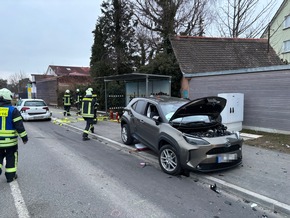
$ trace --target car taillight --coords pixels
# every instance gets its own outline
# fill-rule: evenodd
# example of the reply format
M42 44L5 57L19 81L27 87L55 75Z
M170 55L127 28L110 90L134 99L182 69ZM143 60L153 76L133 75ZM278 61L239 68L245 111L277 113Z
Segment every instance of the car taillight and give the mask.
M28 107L23 107L22 106L21 111L26 112L24 111L31 109Z
M47 107L43 107L43 109L46 109L44 110L49 111L49 108Z

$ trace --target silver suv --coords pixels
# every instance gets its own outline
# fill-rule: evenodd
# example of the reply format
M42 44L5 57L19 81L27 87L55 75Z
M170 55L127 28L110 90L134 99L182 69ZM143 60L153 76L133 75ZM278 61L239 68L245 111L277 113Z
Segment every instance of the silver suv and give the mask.
M205 172L225 169L239 165L242 161L242 145L243 141L238 132L230 132L221 122L221 118L220 114L226 105L226 99L214 96L197 99L192 101L183 99L165 96L157 96L159 97L139 98L135 98L124 108L124 112L121 118L121 137L124 144L130 145L136 140L149 148L158 154L159 162L161 169L166 173L172 175L183 174L192 170L202 171Z

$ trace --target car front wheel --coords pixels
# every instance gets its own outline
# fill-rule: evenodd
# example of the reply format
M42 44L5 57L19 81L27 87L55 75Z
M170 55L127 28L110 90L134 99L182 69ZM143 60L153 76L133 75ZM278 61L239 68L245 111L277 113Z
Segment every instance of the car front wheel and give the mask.
M130 130L127 124L123 124L125 125L122 125L121 130L121 137L124 144L129 145L133 143L133 139L131 135Z
M166 173L172 175L178 175L180 174L182 169L181 166L179 159L179 157L175 149L170 145L165 145L160 149L159 156L159 163L162 170Z

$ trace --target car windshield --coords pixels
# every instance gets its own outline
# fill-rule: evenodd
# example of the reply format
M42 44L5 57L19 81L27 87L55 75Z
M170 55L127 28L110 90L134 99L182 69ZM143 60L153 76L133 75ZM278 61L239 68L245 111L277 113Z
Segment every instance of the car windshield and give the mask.
M161 109L167 120L169 121L174 113L175 113L177 109L181 107L183 105L187 103L186 101L181 101L183 102L174 102L170 104L161 104Z
M210 123L211 121L210 117L206 115L191 115L193 116L180 117L173 120L171 122L178 123L186 124L199 122L202 123ZM188 102L183 101L181 102L176 102L169 104L161 104L161 109L167 120L168 121L169 121L175 112L183 105L187 103Z
M33 106L37 107L38 106L46 106L46 104L42 101L26 101L24 104L24 106Z

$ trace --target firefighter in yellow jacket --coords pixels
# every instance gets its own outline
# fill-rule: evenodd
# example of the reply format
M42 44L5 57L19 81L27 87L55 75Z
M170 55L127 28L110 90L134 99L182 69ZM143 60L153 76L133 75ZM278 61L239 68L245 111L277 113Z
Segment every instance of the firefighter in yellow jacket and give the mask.
M81 110L82 116L86 122L86 126L84 131L83 132L83 139L84 141L89 140L88 136L89 132L90 132L94 133L94 110L96 102L95 101L93 98L91 89L90 88L86 90L86 94L84 98L82 100L82 106Z
M72 100L72 98L70 94L70 91L68 90L66 90L64 95L63 97L64 113L63 111L64 116L71 116L70 111L71 106L73 98Z
M24 127L22 118L19 112L16 108L11 105L12 95L11 91L3 87L0 91L0 128L1 126L0 135L0 176L2 172L3 162L4 158L6 158L5 175L8 183L12 182L13 180L17 179L17 174L16 174L18 162L18 136L20 136L24 144L26 144L28 140L28 137Z

